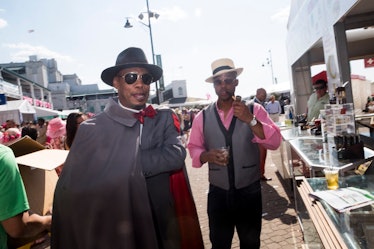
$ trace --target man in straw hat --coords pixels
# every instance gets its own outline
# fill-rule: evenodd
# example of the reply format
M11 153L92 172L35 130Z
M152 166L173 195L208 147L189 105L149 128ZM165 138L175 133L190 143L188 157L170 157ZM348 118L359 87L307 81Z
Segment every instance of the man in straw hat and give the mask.
M160 79L163 70L156 65L148 64L144 52L138 48L130 47L119 54L115 66L105 69L101 75L102 80L107 84L116 88L119 97L110 99L103 112L83 122L78 130L56 187L53 209L52 248L78 248L85 249L96 248L151 249L202 248L203 244L195 207L189 187L184 163L186 152L179 139L180 133L178 119L170 108L153 109L151 105L146 104L149 96L150 84Z
M235 68L233 61L227 58L215 60L211 65L213 73L206 81L213 84L218 100L197 114L192 125L188 147L192 160L192 167L199 167L208 162L209 170L209 177L208 212L211 244L213 249L221 248L230 249L235 227L240 241L240 248L260 248L260 236L261 230L262 208L260 161L258 143L269 149L277 149L281 142L280 130L270 118L265 109L257 103L251 105L241 101L239 96L235 97L235 90L239 82L237 78L242 72L244 68ZM219 148L223 146L229 147L229 156L228 160Z

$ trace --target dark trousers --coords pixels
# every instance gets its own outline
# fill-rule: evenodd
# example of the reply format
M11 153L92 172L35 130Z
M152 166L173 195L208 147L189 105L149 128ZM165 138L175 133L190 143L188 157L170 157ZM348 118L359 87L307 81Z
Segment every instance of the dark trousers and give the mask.
M262 216L262 202L261 187L260 180L243 189L226 190L210 185L210 188L208 196L208 212L210 232L210 240L212 244L212 249L230 249L232 244L232 240L235 228L236 228L240 242L240 249L255 249L260 248L260 240Z

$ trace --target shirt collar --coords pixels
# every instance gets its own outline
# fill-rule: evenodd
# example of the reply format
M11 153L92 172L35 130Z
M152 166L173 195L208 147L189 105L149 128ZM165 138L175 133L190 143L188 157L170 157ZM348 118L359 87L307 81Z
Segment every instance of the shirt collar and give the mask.
M119 100L118 98L118 103L120 107L131 112L135 113L139 113L141 111L139 110L138 110L130 108L123 106Z

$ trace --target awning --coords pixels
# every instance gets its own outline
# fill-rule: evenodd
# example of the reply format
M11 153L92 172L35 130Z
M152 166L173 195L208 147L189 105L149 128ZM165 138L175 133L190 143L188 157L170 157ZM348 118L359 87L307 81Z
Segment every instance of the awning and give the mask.
M36 115L38 118L51 119L58 116L61 116L61 112L60 112L56 110L48 109L49 108L38 107L34 106L35 112L36 110Z

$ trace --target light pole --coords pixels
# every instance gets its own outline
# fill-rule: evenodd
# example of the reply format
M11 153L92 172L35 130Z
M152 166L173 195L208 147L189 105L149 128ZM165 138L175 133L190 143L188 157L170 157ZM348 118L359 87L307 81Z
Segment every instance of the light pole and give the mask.
M148 24L144 23L145 22L139 21L139 22L147 27L148 27L149 31L151 47L152 55L152 61L154 65L155 63L155 57L153 41L152 28L150 18L153 17L157 19L159 16L159 14L151 11L149 9L149 5L148 0L146 0L147 8L147 12L141 12L138 17L141 21L144 17L144 15L142 14L146 13L147 15L148 20ZM156 92L156 103L160 105L159 90L158 85L158 81L155 82ZM129 18L127 18L125 23L124 28L131 28L133 27L129 21Z
M266 62L270 67L271 71L272 83L273 85L278 83L277 82L277 81L275 77L274 78L273 66L272 61L272 57L271 50L267 51L269 52L269 57L267 58L266 59L267 62ZM262 64L263 67L266 65Z

